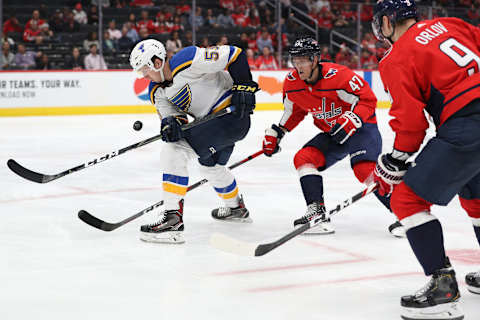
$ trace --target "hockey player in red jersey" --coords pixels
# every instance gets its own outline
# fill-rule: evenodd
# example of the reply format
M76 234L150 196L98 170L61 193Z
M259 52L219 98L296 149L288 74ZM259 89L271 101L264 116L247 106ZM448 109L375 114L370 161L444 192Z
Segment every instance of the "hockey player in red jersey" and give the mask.
M307 205L307 211L305 215L294 221L294 226L304 224L313 219L327 214L324 203L322 171L349 155L351 166L357 179L363 183L373 172L376 160L382 149L382 140L376 124L375 111L377 100L367 82L347 67L332 63L319 63L320 48L316 41L310 38L298 39L289 51L295 70L287 75L284 81L283 94L284 113L278 125L274 124L266 130L263 146L264 152L268 157L279 151L279 142L285 134L293 129L310 113L314 119L314 125L322 131L300 149L294 157L294 164L300 177L300 182ZM319 224L308 232L318 234L333 233L334 229L329 220ZM388 228L395 236L404 236L402 225L397 221ZM389 198L376 195L389 210Z
M415 294L401 297L403 319L464 319L458 304L460 296L454 270L445 254L441 224L430 211L432 204L447 205L455 195L459 195L460 203L472 220L476 236L480 244L480 30L459 19L453 18L440 18L432 20L418 21L415 0L383 0L376 3L372 26L377 38L390 43L391 47L378 67L385 87L392 97L391 120L390 125L395 134L393 152L380 156L375 171L375 179L378 183L382 194L391 194L391 208L405 227L408 240L426 275L431 277L427 284ZM413 165L408 164L407 159L419 150L429 125L425 113L429 114L436 127L436 135L422 148ZM480 294L480 272L467 274L466 279L468 290Z

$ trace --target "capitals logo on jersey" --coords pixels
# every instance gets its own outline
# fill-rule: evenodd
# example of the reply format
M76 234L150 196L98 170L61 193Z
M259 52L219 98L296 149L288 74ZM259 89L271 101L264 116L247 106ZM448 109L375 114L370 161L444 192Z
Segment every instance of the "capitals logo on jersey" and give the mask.
M324 79L328 79L334 77L337 73L338 72L337 69L331 68L327 71L327 72L324 77Z

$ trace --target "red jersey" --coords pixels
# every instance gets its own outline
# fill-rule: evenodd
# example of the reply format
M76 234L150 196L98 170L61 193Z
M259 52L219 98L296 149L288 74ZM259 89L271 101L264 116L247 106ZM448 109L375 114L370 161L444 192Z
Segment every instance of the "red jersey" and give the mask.
M375 111L377 101L376 97L367 82L361 77L348 68L344 66L332 63L319 63L320 73L319 79L315 84L311 85L300 79L296 70L289 73L284 81L283 88L283 102L285 111L279 124L290 131L296 127L304 118L308 113L312 114L314 121L314 125L323 131L328 132L334 126L337 118L347 111L352 111L360 117L364 123L376 123Z
M423 110L430 114L437 128L456 112L475 99L480 98L480 29L473 26L457 18L439 18L439 19L420 21L409 28L393 45L390 50L380 62L379 69L385 88L393 99L390 115L394 118L388 123L396 134L394 145L395 149L406 152L417 152L425 136L425 132L429 125Z

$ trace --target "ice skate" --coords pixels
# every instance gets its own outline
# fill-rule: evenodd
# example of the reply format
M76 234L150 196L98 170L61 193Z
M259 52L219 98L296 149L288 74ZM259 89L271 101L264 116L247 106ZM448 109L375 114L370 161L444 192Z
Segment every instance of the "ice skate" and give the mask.
M252 219L249 216L249 212L244 203L242 195L240 197L239 202L239 206L234 208L226 207L222 207L214 209L211 214L214 219L224 221L237 222L248 223L252 223Z
M401 223L400 221L396 221L395 223L391 224L388 228L389 232L394 236L398 238L405 238L406 236L406 232L405 228Z
M300 226L305 224L314 219L319 218L326 214L326 209L323 203L318 202L314 202L309 204L307 208L307 213L300 218L294 221L294 227ZM304 232L304 234L330 234L336 232L331 222L329 217L326 222L322 222Z
M413 295L405 296L401 298L402 313L401 318L408 320L428 319L431 320L460 320L464 318L463 312L461 310L459 304L460 294L455 276L455 271L449 267L435 271L428 283Z
M141 232L140 239L146 242L163 243L172 243L179 244L185 242L183 235L184 228L183 221L183 200L179 201L180 208L177 210L166 210L160 220L154 223L141 226Z
M480 294L480 271L476 272L468 273L465 278L465 281L467 285L468 290L473 293L478 294Z

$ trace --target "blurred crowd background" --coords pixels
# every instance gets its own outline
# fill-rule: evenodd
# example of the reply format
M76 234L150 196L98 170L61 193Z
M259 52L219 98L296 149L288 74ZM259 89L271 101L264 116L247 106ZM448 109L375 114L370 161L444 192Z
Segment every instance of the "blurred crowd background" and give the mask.
M42 3L37 0L0 0L2 33L1 38L0 70L41 70L58 69L81 70L129 69L128 59L130 50L137 42L147 38L154 38L163 42L170 56L186 46L195 45L202 47L226 44L235 45L246 50L250 68L272 70L289 67L287 48L298 37L307 35L317 39L322 46L321 60L335 62L356 69L375 69L387 49L373 37L370 24L373 12L373 1L281 0L85 0L81 1L61 0L49 0ZM448 16L461 18L477 26L480 21L480 0L432 1L417 1L422 20Z

